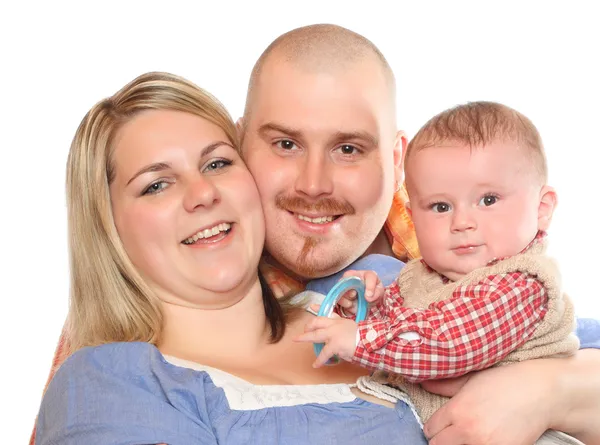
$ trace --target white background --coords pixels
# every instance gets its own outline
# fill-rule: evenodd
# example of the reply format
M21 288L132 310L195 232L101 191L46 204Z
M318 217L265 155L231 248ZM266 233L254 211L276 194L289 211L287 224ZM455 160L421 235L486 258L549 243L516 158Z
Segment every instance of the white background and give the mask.
M58 336L67 311L68 279L64 186L65 164L70 141L83 115L98 100L109 95L142 72L161 69L185 76L216 95L236 118L242 114L248 77L255 59L276 36L298 26L323 22L340 24L367 36L384 52L398 79L399 125L411 136L433 114L461 102L486 99L503 102L527 114L540 129L547 150L552 183L558 190L560 202L551 231L552 251L561 261L566 286L574 298L580 315L600 318L597 257L600 243L596 234L598 206L596 191L599 155L598 130L600 94L599 46L600 35L591 2L561 2L562 8L551 2L454 2L394 1L395 10L389 10L380 2L319 1L315 2L223 2L190 2L112 1L71 3L22 1L0 8L0 68L1 232L1 370L2 404L0 420L2 440L9 443L26 443L37 410Z

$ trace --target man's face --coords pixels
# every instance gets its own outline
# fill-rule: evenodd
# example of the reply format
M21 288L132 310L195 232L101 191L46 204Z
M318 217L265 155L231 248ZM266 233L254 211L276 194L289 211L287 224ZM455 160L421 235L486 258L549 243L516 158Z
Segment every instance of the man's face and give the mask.
M358 63L350 69L319 73L304 71L291 64L272 60L265 64L253 97L243 140L243 151L247 164L255 179L260 193L266 219L266 249L281 265L297 275L306 278L327 276L345 267L362 255L381 231L391 205L402 151L396 147L396 129L389 94L382 71L376 63Z

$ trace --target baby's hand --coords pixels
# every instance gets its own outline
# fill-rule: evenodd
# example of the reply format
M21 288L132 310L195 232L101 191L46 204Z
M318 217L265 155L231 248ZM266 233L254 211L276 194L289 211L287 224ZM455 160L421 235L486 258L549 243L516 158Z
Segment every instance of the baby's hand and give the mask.
M347 361L351 361L355 353L357 338L358 324L352 320L341 318L336 315L331 318L323 317L317 317L310 321L305 327L305 333L295 338L295 341L319 343L325 343L324 347L312 366L316 368L325 364L332 356L336 355L340 358Z
M367 270L358 271L350 270L343 274L344 279L345 278L353 276L360 278L365 284L365 299L370 304L376 302L384 296L384 287L377 274L373 271ZM356 314L357 308L357 294L355 290L351 290L342 295L337 304L347 313Z

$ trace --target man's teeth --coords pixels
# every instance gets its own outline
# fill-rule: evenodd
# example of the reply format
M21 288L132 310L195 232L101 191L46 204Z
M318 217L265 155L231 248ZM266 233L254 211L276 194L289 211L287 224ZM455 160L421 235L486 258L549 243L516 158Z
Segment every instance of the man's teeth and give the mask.
M210 228L200 231L193 236L188 238L183 241L184 244L192 244L199 239L203 239L211 237L217 235L221 232L225 232L231 229L231 225L228 223L222 223Z
M296 214L297 218L311 223L322 224L330 222L332 222L334 218L334 216L322 216L324 217L311 218L307 216L299 214Z

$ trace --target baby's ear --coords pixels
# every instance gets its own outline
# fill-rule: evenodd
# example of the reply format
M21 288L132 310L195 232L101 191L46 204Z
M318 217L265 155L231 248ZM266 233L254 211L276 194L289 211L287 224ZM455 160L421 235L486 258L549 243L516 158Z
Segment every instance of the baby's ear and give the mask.
M552 187L548 186L543 186L540 192L540 199L538 211L538 230L547 231L550 225L554 211L557 205L557 195L555 191Z

